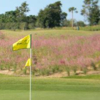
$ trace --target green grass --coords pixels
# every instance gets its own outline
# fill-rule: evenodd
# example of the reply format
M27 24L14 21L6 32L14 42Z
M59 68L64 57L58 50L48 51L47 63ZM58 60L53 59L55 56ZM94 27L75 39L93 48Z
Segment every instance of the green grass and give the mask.
M77 76L73 76L65 77L66 78L67 78L74 79L72 78L77 79L100 79L100 75L89 75L83 76L79 76L75 75Z
M69 77L71 78L34 78L33 76L32 81L32 100L99 100L100 96L100 75L92 76L79 77L73 76L73 78ZM29 100L29 77L22 77L12 76L0 75L0 100Z
M74 30L60 29L42 29L44 30L40 29L42 30L35 30L21 31L17 31L3 30L1 31L3 32L7 35L5 36L9 35L7 36L14 36L14 37L18 36L16 37L23 36L30 34L33 34L35 37L35 35L44 36L48 36L46 37L50 36L51 38L51 36L55 37L63 35L79 35L77 36L81 35L84 36L85 34L85 36L89 35L98 34L100 33L100 31L86 31L82 30L84 31L81 30L77 31L79 30Z

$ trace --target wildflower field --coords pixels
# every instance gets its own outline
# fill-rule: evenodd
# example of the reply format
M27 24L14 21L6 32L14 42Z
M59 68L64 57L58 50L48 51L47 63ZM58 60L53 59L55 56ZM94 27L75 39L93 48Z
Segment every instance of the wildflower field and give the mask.
M25 63L29 57L29 50L25 49L16 51L12 51L12 44L25 36L29 34L32 34L33 38L32 43L32 58L33 56L32 63L33 63L32 66L33 68L32 73L35 75L41 76L42 75L50 75L56 73L66 72L66 75L70 75L73 71L73 75L77 75L77 71L81 71L84 74L92 70L99 71L100 63L100 36L99 31L92 32L86 31L69 30L51 29L46 30L38 29L39 30L27 31L0 31L0 70L7 70L12 71L18 75L27 74L29 73L29 68L24 68Z

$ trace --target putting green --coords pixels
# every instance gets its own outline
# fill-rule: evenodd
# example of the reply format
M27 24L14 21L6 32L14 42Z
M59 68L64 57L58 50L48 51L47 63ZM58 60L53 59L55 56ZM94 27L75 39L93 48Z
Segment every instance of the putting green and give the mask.
M43 79L33 78L32 83L32 100L100 100L100 76L98 75L99 76L82 77L64 78L53 78L51 79L47 78ZM0 75L0 100L29 100L29 77L20 77L8 76L4 76Z

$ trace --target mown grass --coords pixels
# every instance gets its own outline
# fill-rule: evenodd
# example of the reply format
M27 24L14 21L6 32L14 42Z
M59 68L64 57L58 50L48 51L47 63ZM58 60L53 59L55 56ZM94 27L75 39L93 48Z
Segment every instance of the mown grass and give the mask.
M93 76L93 75L91 76L79 77L74 76L73 78L36 78L32 77L32 100L65 100L95 100L99 100L100 96L100 75ZM0 100L29 100L29 77L22 77L14 76L0 75ZM91 77L93 78L90 78Z
M60 29L39 29L41 30L36 30L22 31L17 31L3 30L1 31L3 32L7 35L10 36L11 35L13 37L20 36L24 36L29 34L33 34L35 38L37 36L35 35L43 36L47 36L48 38L48 36L52 37L50 36L56 37L62 35L83 35L81 36L87 35L85 36L90 35L91 35L100 33L100 31L94 31L96 32L92 31L87 31L81 30L77 31L79 30L74 30Z
M66 78L75 79L100 79L100 75L91 75L79 76L75 75L75 76L64 77Z

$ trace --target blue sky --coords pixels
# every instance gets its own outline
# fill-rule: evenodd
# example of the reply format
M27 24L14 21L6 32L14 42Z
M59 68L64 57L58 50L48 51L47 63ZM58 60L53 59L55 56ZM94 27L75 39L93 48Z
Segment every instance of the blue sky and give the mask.
M0 14L3 13L7 12L5 11L15 10L16 7L21 5L24 1L26 1L29 5L30 12L28 12L28 15L33 14L33 15L37 15L40 10L40 9L44 9L45 7L51 3L53 3L57 1L59 1L57 0L1 0L0 3ZM69 13L68 14L67 19L71 19L71 13L68 12L68 8L73 6L77 8L79 13L78 14L74 14L74 18L78 21L80 20L84 21L84 17L80 15L80 12L82 8L83 2L85 0L59 0L60 1L61 1L63 5L62 6L62 11ZM100 1L99 4L100 6Z

